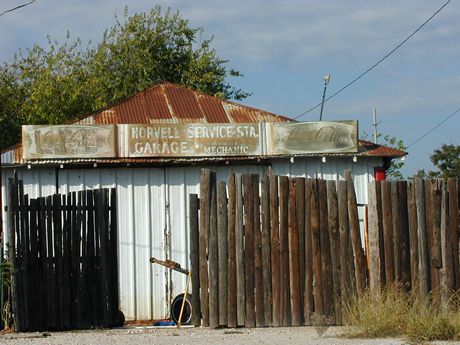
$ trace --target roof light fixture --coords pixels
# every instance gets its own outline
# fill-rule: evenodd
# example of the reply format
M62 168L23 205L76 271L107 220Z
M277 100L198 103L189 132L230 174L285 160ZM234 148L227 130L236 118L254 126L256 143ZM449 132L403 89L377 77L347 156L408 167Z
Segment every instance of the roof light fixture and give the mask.
M331 74L329 74L323 77L324 85L322 100L320 113L320 117L319 121L322 121L322 117L325 100L327 86L331 79Z

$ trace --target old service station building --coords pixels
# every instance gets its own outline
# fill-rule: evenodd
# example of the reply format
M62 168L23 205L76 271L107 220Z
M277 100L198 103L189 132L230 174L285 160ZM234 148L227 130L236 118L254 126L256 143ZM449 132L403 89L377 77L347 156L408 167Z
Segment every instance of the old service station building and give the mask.
M4 150L1 155L2 189L2 227L6 229L5 203L7 182L15 169L24 183L24 189L30 198L103 187L116 187L118 204L118 238L120 307L127 320L159 319L167 316L172 299L184 291L185 276L170 273L167 268L149 263L149 258L170 259L189 269L188 194L199 193L200 168L206 167L216 172L218 180L227 180L229 173L264 173L270 168L277 175L298 176L336 180L343 179L345 169L351 170L353 174L362 230L365 225L365 210L368 182L381 177L392 159L404 156L405 152L359 140L357 121L297 123L288 118L213 97L169 83L163 82L101 111L76 119L66 126L23 126L23 144Z

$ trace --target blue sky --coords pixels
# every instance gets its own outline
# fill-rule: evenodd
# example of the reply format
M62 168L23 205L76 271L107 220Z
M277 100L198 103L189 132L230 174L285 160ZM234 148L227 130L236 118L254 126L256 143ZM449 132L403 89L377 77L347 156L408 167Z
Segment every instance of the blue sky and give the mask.
M16 50L31 47L33 43L46 44L47 35L62 41L68 29L73 37L99 42L105 28L112 24L115 13L121 14L127 4L131 13L148 10L156 4L178 10L189 20L192 27L204 27L205 37L214 37L213 46L221 57L229 60L228 67L239 69L245 77L229 81L234 85L254 94L242 102L251 106L294 118L321 100L324 75L331 73L332 79L328 87L328 94L332 94L376 62L420 25L446 1L386 0L367 0L343 1L339 0L307 1L241 0L225 1L213 0L129 1L125 0L71 1L36 0L32 5L0 17L0 61L10 61ZM377 108L380 132L403 139L408 145L460 107L460 3L452 1L434 19L393 55L355 84L325 104L323 120L359 119L360 132L372 133L372 108ZM433 169L428 155L443 144L459 144L460 118L459 112L442 126L410 149L404 170L405 176L413 174L420 168ZM23 3L19 0L1 0L0 12ZM319 119L319 108L298 120L310 121Z

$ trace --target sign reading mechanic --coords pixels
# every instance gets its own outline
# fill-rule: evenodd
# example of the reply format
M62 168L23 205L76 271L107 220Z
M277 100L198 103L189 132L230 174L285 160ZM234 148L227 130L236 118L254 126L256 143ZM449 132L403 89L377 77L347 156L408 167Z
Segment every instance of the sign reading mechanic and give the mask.
M128 125L124 128L127 139L128 157L179 157L202 156L243 156L262 155L261 134L261 125L256 123L250 123L248 124L166 124L162 125L146 124L137 125L133 124Z

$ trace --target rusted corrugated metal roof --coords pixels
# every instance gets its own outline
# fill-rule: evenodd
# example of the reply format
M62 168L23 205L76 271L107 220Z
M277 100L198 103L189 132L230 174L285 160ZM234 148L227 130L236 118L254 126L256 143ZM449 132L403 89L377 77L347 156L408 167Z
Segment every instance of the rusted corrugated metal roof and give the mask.
M87 124L91 123L100 124L120 124L169 123L188 123L192 122L215 123L228 123L275 122L282 122L293 121L289 118L224 100L174 84L167 82L161 82L114 105L92 114L84 115L70 123Z
M271 122L292 122L292 119L218 98L174 84L167 82L161 82L118 103L91 114L83 115L68 124L128 124L183 123L248 123ZM353 155L364 156L387 157L391 158L406 156L406 152L385 146L359 140L359 154L326 154L326 156L348 156ZM164 163L180 160L174 159L122 159L116 158L102 161L96 159L92 160L66 160L64 161L79 164L88 164L89 162L111 164L132 162L133 164L146 163ZM2 164L24 164L22 157L22 146L19 144L2 150ZM45 164L59 164L62 160L47 160ZM239 160L236 156L218 160ZM31 164L44 164L44 162L35 161ZM205 158L197 161L211 161L211 159ZM189 161L193 164L193 159L184 159ZM319 156L314 154L306 156Z
M361 155L368 156L391 157L402 157L408 154L407 152L390 147L373 143L365 140L359 140L359 151Z

